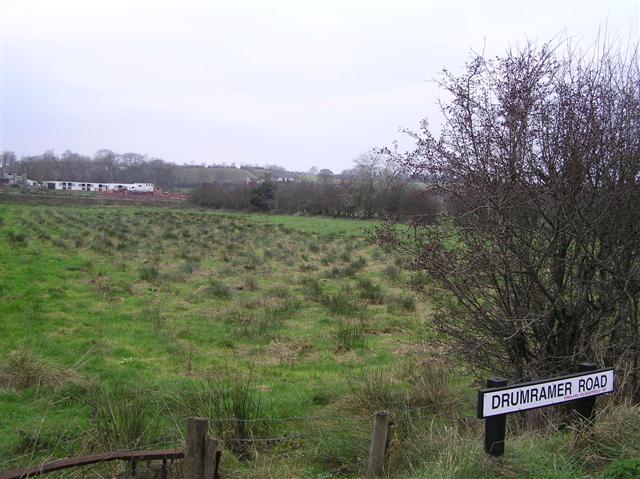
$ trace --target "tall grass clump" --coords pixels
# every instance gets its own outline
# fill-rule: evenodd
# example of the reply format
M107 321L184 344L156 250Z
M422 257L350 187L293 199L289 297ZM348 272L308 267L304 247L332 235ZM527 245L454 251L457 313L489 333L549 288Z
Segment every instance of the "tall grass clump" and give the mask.
M403 396L404 392L399 382L395 379L390 371L381 368L377 368L363 373L361 377L355 377L350 381L351 387L351 393L349 396L348 401L352 409L368 413L384 409L394 409L394 405L400 407L403 403Z
M404 478L414 477L461 478L534 477L556 478L575 477L563 475L559 470L559 475L549 475L538 470L534 475L522 474L512 470L512 464L489 462L482 450L482 437L480 433L471 432L454 418L443 418L436 416L427 416L413 415L408 423L412 426L411 433L407 435L396 426L396 435L388 450L388 468L395 472L395 477ZM399 421L398 417L394 415L394 420Z
M29 349L26 348L10 352L0 364L0 387L8 389L20 390L32 387L48 387L57 388L69 383L80 383L81 379L77 372L70 368L63 367L38 355Z
M282 325L282 319L276 314L271 314L267 311L233 311L227 318L226 322L231 325L233 335L238 338L242 338L263 339L271 337Z
M123 387L116 389L99 389L94 392L89 401L92 411L93 432L92 437L98 447L103 450L130 449L140 448L145 445L154 444L163 436L162 424L160 420L161 410L158 404L147 391L133 387Z
M406 400L406 404L411 407L434 407L433 412L441 413L445 411L450 411L456 402L456 396L453 391L451 380L451 370L444 362L438 361L425 361L419 364L406 365L409 369L406 380L409 386Z
M23 246L27 244L28 240L28 236L25 234L20 232L16 232L9 230L6 234L9 241L12 245L17 246Z
M157 266L153 264L148 265L144 265L139 268L139 278L143 281L154 281L158 278L159 274L159 270Z
M320 281L316 276L307 275L302 278L301 283L305 295L314 301L318 301L322 299L324 295L324 291L322 285Z
M348 294L340 292L337 293L324 295L322 299L322 304L328 309L331 314L343 316L353 316L362 309L360 305L352 301Z
M390 281L395 282L400 280L402 275L401 274L401 269L394 265L389 265L384 269L383 273Z
M426 288L429 283L429 278L425 272L419 271L415 271L409 278L408 283L411 288L417 291L422 291Z
M358 296L362 299L375 304L380 304L384 303L384 297L381 285L375 283L368 278L359 278L357 281L358 292Z
M354 325L340 324L334 334L334 351L348 351L357 348L366 346L367 342L367 338L364 329L362 325Z
M217 379L209 377L182 389L178 394L178 402L184 414L210 418L216 435L225 441L230 448L241 457L245 457L250 454L251 446L250 439L268 435L272 429L271 421L267 419L271 413L256 385L252 377L242 377L231 379Z
M291 297L291 294L288 287L287 286L282 284L278 284L269 289L269 293L271 296L282 299L286 299Z
M243 288L249 291L255 291L259 289L259 283L256 277L254 276L246 276L243 280Z
M180 269L181 272L186 274L190 274L198 270L199 266L199 259L190 257L184 260L184 263L181 264Z
M609 404L605 409L598 413L593 423L588 428L579 423L572 427L574 433L571 448L576 452L581 463L593 468L599 467L615 459L636 458L640 457L640 404L633 405L625 403L621 404Z
M223 282L216 279L210 278L207 286L205 291L208 296L217 298L226 299L230 298L232 293L230 287Z
M416 310L416 302L414 297L410 295L406 294L405 295L395 296L388 299L388 308L390 312L412 312Z

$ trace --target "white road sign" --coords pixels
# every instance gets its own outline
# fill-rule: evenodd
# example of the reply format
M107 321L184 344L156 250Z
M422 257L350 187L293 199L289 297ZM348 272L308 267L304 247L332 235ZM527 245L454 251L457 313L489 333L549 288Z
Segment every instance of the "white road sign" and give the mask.
M597 395L613 392L614 376L614 368L609 368L544 380L495 388L480 390L478 394L478 417L483 418L537 408Z

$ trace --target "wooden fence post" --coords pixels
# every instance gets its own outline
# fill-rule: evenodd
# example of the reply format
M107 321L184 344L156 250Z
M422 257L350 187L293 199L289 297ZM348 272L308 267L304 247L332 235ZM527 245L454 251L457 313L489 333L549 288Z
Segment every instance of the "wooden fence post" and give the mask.
M205 460L206 441L209 422L206 418L189 417L187 420L187 429L186 444L184 466L184 479L203 479Z
M366 477L366 479L371 479L380 472L381 472L384 461L385 451L391 415L390 411L380 411L375 413L373 420L373 425Z
M219 441L216 439L208 436L206 442L204 461L204 468L203 479L217 479L218 459L219 461L218 449Z

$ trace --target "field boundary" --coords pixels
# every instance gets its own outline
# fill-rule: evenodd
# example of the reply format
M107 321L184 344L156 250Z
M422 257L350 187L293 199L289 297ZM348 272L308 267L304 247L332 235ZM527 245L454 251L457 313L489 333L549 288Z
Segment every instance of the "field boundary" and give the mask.
M101 453L93 455L76 457L57 460L52 462L29 468L14 470L0 473L0 479L19 479L33 477L64 469L89 465L118 460L130 462L132 471L135 471L137 461L144 461L163 460L163 471L166 472L167 464L167 460L184 459L185 455L184 447L171 449L144 451L118 451Z
M0 203L30 204L60 206L138 206L136 207L146 206L184 208L186 203L183 201L160 199L141 199L109 197L72 196L70 195L43 195L17 194L0 192Z

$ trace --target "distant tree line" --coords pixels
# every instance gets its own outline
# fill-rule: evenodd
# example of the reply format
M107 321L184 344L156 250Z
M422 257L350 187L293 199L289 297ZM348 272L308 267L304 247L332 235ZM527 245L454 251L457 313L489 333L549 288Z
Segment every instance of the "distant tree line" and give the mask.
M95 182L121 182L125 183L146 182L151 182L163 188L168 188L175 184L174 170L178 165L160 159L149 157L136 153L127 153L121 154L104 149L97 152L91 157L68 151L58 156L51 151L47 151L40 155L32 156L23 156L19 160L13 152L8 151L2 152L1 163L3 168L16 172L26 174L28 178L39 181L50 180L84 181Z
M328 216L362 218L415 215L433 218L443 209L442 201L414 182L393 163L385 160L383 156L368 152L358 158L353 169L343 173L340 179L336 181L328 175L319 176L319 181L300 181L285 183L279 183L267 181L259 184L235 185L216 183L205 183L190 194L190 201L195 205L224 209L270 212L292 214L324 215Z
M415 215L432 218L443 209L442 201L425 190L424 185L416 183L395 163L387 156L369 152L357 158L352 169L343 171L338 178L328 169L320 170L315 177L317 181L296 181L284 183L267 181L247 184L213 183L202 183L190 196L191 202L196 205L223 209L362 218ZM170 188L178 184L179 169L193 167L189 165L179 165L136 153L117 153L103 148L90 157L67 150L59 156L50 150L39 155L18 157L9 151L2 152L0 165L4 170L25 174L30 179L40 181L46 180L131 183L140 182L151 182L162 188ZM263 169L270 171L286 171L281 166L267 165Z

